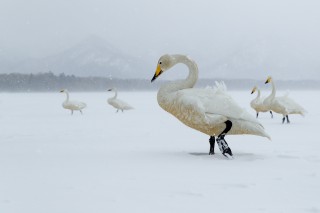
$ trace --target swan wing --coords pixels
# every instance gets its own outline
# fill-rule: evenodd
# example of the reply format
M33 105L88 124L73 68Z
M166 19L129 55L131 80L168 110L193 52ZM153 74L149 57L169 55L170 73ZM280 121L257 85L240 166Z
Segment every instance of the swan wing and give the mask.
M74 110L78 109L82 109L86 107L86 104L82 102L76 101L67 101L69 102L65 102L64 101L63 106L70 109L76 109Z
M302 106L297 103L292 99L287 96L289 95L284 95L286 96L276 97L274 101L274 102L279 105L283 106L288 113L298 113L305 114L306 112L306 111Z
M121 109L133 109L133 107L127 103L119 99L110 99L109 98L108 103L111 105L116 108Z
M86 104L82 102L76 101L70 101L69 103L72 105L81 109L86 107Z
M133 109L133 107L127 103L119 99L116 99L117 103L121 108L126 109Z
M190 105L201 114L205 114L210 123L218 121L224 122L229 119L242 120L251 121L249 122L260 123L245 110L239 106L227 92L222 90L209 88L201 89L191 88L193 89L186 89L177 91L177 97L176 101L180 102L180 105Z

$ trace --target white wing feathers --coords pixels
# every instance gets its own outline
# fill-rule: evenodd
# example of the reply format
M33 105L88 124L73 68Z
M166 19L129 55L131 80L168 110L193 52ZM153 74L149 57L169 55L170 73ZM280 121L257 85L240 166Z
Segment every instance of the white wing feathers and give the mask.
M279 105L284 106L287 113L294 113L301 112L302 115L305 115L306 111L306 110L292 99L288 97L287 93L286 95L280 97L276 97L274 100L275 103Z
M222 82L216 82L216 86L212 89L213 88L208 87L204 89L198 89L194 88L190 89L186 89L177 91L176 98L177 105L184 106L192 105L194 109L206 115L209 122L216 123L222 123L229 119L237 119L244 120L256 123L260 123L244 109L239 106L227 92L226 85Z
M70 101L64 104L68 105L67 106L76 108L81 109L85 108L86 106L86 104L82 102L76 101Z

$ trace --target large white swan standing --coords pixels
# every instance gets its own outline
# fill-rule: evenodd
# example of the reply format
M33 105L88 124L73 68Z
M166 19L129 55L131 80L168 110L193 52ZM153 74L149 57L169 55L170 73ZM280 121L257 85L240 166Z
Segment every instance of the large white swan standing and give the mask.
M83 110L86 106L86 104L82 102L76 101L70 101L69 98L69 93L67 89L63 89L59 92L62 93L66 93L66 99L62 104L63 108L71 110L71 114L73 115L73 111L80 111L82 115L82 108Z
M280 97L276 97L276 88L273 80L271 76L269 76L266 81L265 84L270 83L271 81L272 87L272 91L270 95L264 100L263 104L267 106L271 110L275 112L283 115L282 123L286 122L285 121L285 117L287 119L287 123L290 123L288 115L291 114L300 114L303 116L305 115L306 111L303 107L296 103L295 101L288 97L288 94L285 95Z
M191 59L184 55L169 55L167 54L160 57L155 73L151 81L152 82L160 75L174 66L179 63L185 64L189 69L189 76L184 80L174 81L164 85L158 90L157 98L159 105L165 110L173 115L186 125L210 136L210 149L209 154L214 154L215 136L217 136L216 140L223 155L230 158L233 155L231 150L226 142L224 138L226 134L251 134L266 137L270 139L269 135L265 131L263 127L256 119L243 109L238 106L232 98L232 97L227 94L224 84L217 83L217 86L213 89L208 88L204 89L199 89L193 88L198 78L198 69L196 63Z
M269 110L269 107L263 104L264 98L261 98L261 93L258 87L256 86L254 86L251 92L251 94L253 94L257 91L258 95L257 93L256 99L255 97L250 103L250 105L256 112L256 118L258 118L259 114L259 112L265 112L270 111L271 117L272 119L273 117L273 115L271 110Z
M117 113L120 109L123 113L124 110L129 110L134 108L127 103L119 99L117 99L117 89L115 88L110 88L112 89L108 89L108 91L114 91L115 93L116 94L112 97L108 99L108 103L112 106L118 110L116 111Z

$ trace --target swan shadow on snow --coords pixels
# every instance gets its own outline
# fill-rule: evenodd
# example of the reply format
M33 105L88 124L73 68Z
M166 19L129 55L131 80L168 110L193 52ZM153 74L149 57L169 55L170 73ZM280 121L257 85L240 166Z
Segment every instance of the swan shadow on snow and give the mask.
M240 153L234 152L236 153L233 153L234 160L251 161L259 160L263 160L267 158L265 157L267 156L257 155L253 153ZM212 158L226 159L220 152L216 152L216 154L212 155L207 154L209 153L199 152L191 152L187 154L189 154L193 156L199 157L203 157Z

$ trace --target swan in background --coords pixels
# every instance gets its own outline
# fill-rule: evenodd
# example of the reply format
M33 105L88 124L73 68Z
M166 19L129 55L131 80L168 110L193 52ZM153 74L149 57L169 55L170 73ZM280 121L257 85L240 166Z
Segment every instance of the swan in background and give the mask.
M73 111L76 110L80 111L82 115L82 108L83 110L86 106L86 104L82 102L74 101L69 101L69 93L67 89L63 89L59 92L62 93L66 93L66 99L62 104L63 108L71 110L71 114L73 115Z
M161 86L157 95L157 101L161 108L170 113L186 125L210 136L209 142L210 146L209 154L214 154L215 136L217 136L216 141L222 154L228 158L232 158L232 152L224 138L226 134L232 135L235 134L249 134L262 136L270 139L269 135L265 132L263 126L252 116L238 105L226 91L225 83L216 83L215 88L198 89L193 87L197 81L198 77L198 69L196 63L186 55L169 55L167 54L160 57L155 73L151 81L152 82L163 73L179 63L185 64L189 69L189 76L184 80L177 80Z
M265 84L270 83L271 81L272 87L272 91L270 95L264 100L264 105L268 106L269 109L275 112L283 115L282 123L284 123L286 118L287 119L287 123L290 123L288 115L291 114L300 114L303 116L305 115L306 111L303 107L296 103L295 101L288 97L288 94L285 95L280 97L276 97L276 90L275 85L273 79L269 76L266 81Z
M250 102L250 106L256 111L256 118L258 118L259 112L265 112L269 111L268 107L263 104L263 100L265 99L260 97L261 94L259 88L256 86L254 86L252 90L251 94L255 93L257 91L258 94L257 95L255 99L254 99ZM271 118L273 118L273 115L271 110L270 109Z
M129 110L134 108L127 103L119 99L117 99L117 89L115 88L110 88L112 89L108 89L108 91L114 91L115 93L116 94L112 97L108 99L108 103L112 106L118 110L116 111L117 113L120 109L123 113L124 110Z

